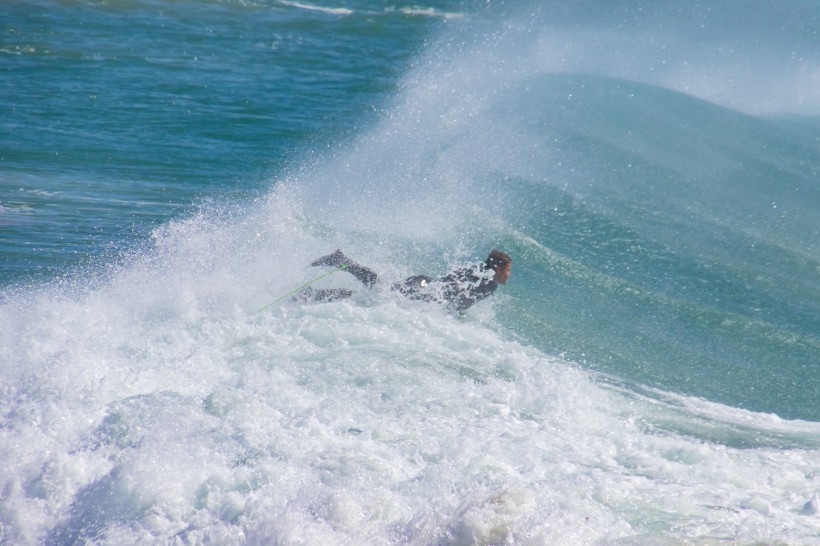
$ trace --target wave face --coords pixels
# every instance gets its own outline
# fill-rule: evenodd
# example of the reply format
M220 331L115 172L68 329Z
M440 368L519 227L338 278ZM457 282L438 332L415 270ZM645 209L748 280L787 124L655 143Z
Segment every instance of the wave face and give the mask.
M212 2L187 13L185 4L154 2L105 3L103 21L136 11L147 22L169 23L160 6L186 24L168 25L183 44L197 16L236 21L227 36L261 20L289 26L293 43L326 45L328 26L365 46L385 41L384 30L433 23L434 34L406 71L356 130L306 143L291 136L275 144L301 146L256 198L207 200L192 213L145 223L151 236L83 270L67 267L47 283L13 282L0 296L0 514L0 542L17 544L134 543L311 544L619 544L776 542L820 545L820 523L808 502L820 488L817 356L820 345L820 232L818 54L809 4L724 3L719 7L590 2L481 7L443 3L385 8L368 4ZM388 290L391 283L414 274L439 275L458 265L483 259L493 247L513 255L511 282L461 317ZM180 199L221 182L198 183L212 167L222 175L236 167L235 158L218 159L193 145L179 154ZM310 261L337 248L379 272L379 283L366 291L346 272L310 267ZM309 306L288 297L304 285L355 289L349 300ZM20 196L3 198L8 247L22 239ZM117 188L114 205L89 209L116 216L126 196L151 193L155 180ZM10 155L4 176L24 185L27 155ZM325 113L339 75L303 104ZM339 74L380 73L376 54L368 67L339 59ZM68 178L101 174L76 155ZM228 100L204 134L239 114ZM340 84L335 99L375 96ZM32 175L40 182L61 168L56 159ZM257 136L269 119L242 118ZM140 157L121 165L133 175L145 166ZM187 100L206 102L193 86ZM306 74L318 66L303 58Z
M527 81L525 92L504 103L515 104L522 97L528 128L547 127L541 137L559 145L552 159L572 172L563 187L555 187L552 173L546 181L510 175L509 182L517 185L515 212L523 222L516 251L531 257L535 270L524 289L539 295L520 311L538 322L552 325L550 334L536 328L527 330L542 346L563 347L577 361L583 351L595 367L644 382L746 408L816 421L820 415L812 400L818 392L812 364L818 351L819 312L817 220L813 210L820 202L814 174L818 158L810 136L790 123L756 119L659 88L622 81L561 75ZM539 100L562 105L537 114Z

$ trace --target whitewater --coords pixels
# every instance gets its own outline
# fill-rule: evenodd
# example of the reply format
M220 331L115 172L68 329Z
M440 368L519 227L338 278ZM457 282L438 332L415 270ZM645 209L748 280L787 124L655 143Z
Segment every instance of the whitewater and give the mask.
M366 3L210 3L245 22L279 9L289 24L361 24L382 18L425 17L442 22L378 110L358 131L304 144L251 195L208 198L158 223L120 251L102 253L88 267L68 268L46 280L16 279L0 291L0 538L2 544L820 544L820 382L817 378L820 323L820 186L820 106L816 14L804 1L744 11L740 2L680 9L667 4L529 3L523 7L455 5L375 7ZM461 316L432 303L404 299L389 286L411 274L444 275L453 268L481 261L495 247L513 256L511 281ZM379 273L379 283L368 291L345 272L309 265L337 248ZM307 286L356 290L351 299L323 304L296 302L288 296ZM17 196L3 195L0 228L26 230ZM200 155L180 153L180 163L191 161L207 172ZM7 167L3 177L22 186L27 178ZM155 169L138 158L132 169Z

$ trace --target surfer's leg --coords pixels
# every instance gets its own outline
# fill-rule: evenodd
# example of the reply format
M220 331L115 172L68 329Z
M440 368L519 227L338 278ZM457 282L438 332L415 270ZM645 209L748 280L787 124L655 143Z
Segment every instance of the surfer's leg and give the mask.
M312 266L319 266L324 265L338 267L344 266L346 271L354 275L364 285L369 288L373 286L377 279L377 275L374 271L351 260L343 254L341 250L338 250L333 253L318 259L311 263Z
M310 287L307 287L292 298L293 301L301 302L305 303L310 302L321 303L330 302L351 297L354 293L352 290L338 288L334 289L314 289Z

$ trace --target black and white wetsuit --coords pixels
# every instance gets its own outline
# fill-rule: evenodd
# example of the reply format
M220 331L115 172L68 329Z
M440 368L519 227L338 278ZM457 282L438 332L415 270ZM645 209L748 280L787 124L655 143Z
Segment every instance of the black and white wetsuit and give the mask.
M494 280L495 272L483 262L469 267L457 269L445 276L435 280L427 276L414 276L392 285L392 289L412 299L438 302L443 304L449 309L460 312L464 311L479 301L493 294L499 284ZM317 266L332 266L342 268L354 276L365 286L370 288L376 283L378 276L374 271L351 260L343 254L340 249L335 252L318 259L310 265ZM293 298L298 301L328 302L351 297L355 292L345 289L314 289L309 287Z
M463 312L479 301L493 294L499 284L493 280L495 272L482 263L474 266L455 270L446 276L436 280L426 276L414 276L392 286L393 289L412 299L417 299L427 301L438 301L453 310Z

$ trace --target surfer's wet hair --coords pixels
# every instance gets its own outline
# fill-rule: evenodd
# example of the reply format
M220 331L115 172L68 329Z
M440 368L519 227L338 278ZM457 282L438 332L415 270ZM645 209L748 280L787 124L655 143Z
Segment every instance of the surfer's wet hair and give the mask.
M485 262L486 266L494 270L506 267L512 261L510 256L497 250L492 250Z

